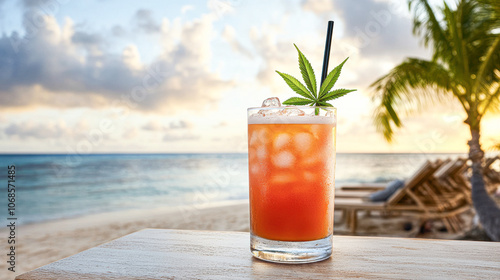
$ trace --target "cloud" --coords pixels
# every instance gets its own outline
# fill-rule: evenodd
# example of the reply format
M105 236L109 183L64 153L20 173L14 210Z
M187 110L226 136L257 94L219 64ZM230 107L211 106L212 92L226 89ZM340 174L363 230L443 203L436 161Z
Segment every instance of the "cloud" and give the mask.
M333 1L329 0L303 0L301 4L301 5L304 10L313 12L317 14L330 13L333 9Z
M276 70L289 74L301 80L301 74L297 63L298 55L297 51L292 43L298 41L297 45L306 56L311 63L319 80L321 74L320 63L323 59L323 55L322 51L324 44L324 39L318 40L312 40L312 38L316 38L315 34L308 34L306 39L300 35L291 39L281 36L290 26L287 18L278 23L265 23L260 26L252 26L249 36L253 47L260 63L256 78L259 83L271 89L273 96L277 96L281 99L280 94L290 92L284 81L276 72Z
M135 138L140 135L139 131L136 128L132 127L131 128L127 128L122 134L122 138L125 139L130 139Z
M103 35L80 31L76 31L70 18L60 25L53 16L41 15L35 30L28 20L23 23L26 35L22 36L15 32L9 35L3 34L0 39L0 108L19 108L31 106L70 107L109 107L118 104L132 110L166 110L172 113L187 108L193 110L208 108L209 105L216 105L221 96L220 92L233 86L232 82L222 80L217 73L210 69L211 57L211 42L213 35L213 16L207 15L181 24L177 20L170 26L168 20L164 20L164 27L159 35L165 51L148 64L142 64L138 49L132 45L126 47L121 55L112 53L105 49L106 45ZM144 19L149 13L137 12Z
M229 14L234 13L234 8L239 5L241 1L238 0L234 1L209 0L207 2L207 6L210 11L217 17L220 18L229 13Z
M212 126L214 128L218 128L227 127L228 125L229 124L225 121L222 121Z
M28 8L32 8L39 7L45 4L46 4L47 0L23 0L21 1L24 6Z
M235 35L235 29L231 26L230 25L226 25L222 33L222 38L230 45L233 50L249 58L253 58L253 56L251 52L239 42L236 40Z
M0 17L2 17L3 19L5 12L2 7L3 5L6 1L7 0L0 0ZM2 23L3 25L3 22Z
M137 28L138 28L142 31L148 33L156 33L160 32L160 24L159 24L154 20L152 16L152 12L149 10L144 9L140 9L135 13L134 20Z
M189 122L182 120L178 120L180 121L176 121L170 122L169 127L171 129L185 129L193 127L191 126L193 125Z
M195 9L196 8L192 5L186 5L181 8L181 13L184 14L185 14L190 11Z
M201 137L198 133L193 133L191 129L194 126L190 122L183 120L179 120L171 121L167 124L161 122L157 120L151 120L145 124L141 128L144 130L157 134L161 133L163 134L162 141L165 142L174 142L200 139Z
M392 0L381 1L371 0L359 0L355 1L347 0L302 0L302 9L321 15L335 15L342 20L344 32L344 39L348 39L352 44L360 50L360 54L364 56L392 58L396 56L400 57L412 52L418 55L424 56L428 53L423 52L418 43L418 39L412 35L412 21L408 13L406 1Z
M37 139L57 139L63 136L66 138L72 138L80 135L79 133L87 128L88 128L88 125L84 123L80 123L70 128L64 121L34 122L36 121L24 121L26 122L13 123L7 126L4 130L4 134L11 138L20 139L34 138Z
M164 135L163 140L165 142L176 142L181 141L196 140L200 139L200 135L188 133L178 134L180 133L173 133L169 132Z
M257 80L263 84L273 87L277 89L283 88L281 83L277 87L275 82L279 81L279 77L275 70L287 71L281 69L296 69L296 63L295 59L290 59L297 56L296 52L291 43L282 41L276 41L276 34L279 33L275 24L274 28L270 28L270 26L262 26L262 28L253 27L250 31L250 38L254 47L256 50L258 55L263 61L257 75ZM258 30L266 30L265 32L261 32Z
M156 121L149 121L141 127L143 130L150 131L158 131L163 130L165 129L163 125L160 122Z
M0 58L0 94L1 105L6 106L12 105L19 101L29 101L24 98L32 92L19 95L11 94L18 87L40 86L53 93L68 91L84 93L104 92L105 93L129 90L133 85L133 81L139 79L126 66L118 56L106 55L97 46L86 56L79 55L78 45L73 43L74 33L71 21L66 21L65 27L61 28L53 17L43 16L44 24L40 26L35 36L31 38L20 38L18 34L14 33L10 36L3 35L0 39L0 50L3 54ZM87 34L77 33L78 42L88 46L96 43L98 39Z
M139 70L143 69L143 66L138 48L134 45L129 45L123 50L122 55L122 59L129 69Z
M350 58L343 70L342 76L338 86L350 88L358 88L360 92L374 81L408 56L419 57L428 57L428 52L418 44L418 39L412 35L412 21L409 15L405 4L395 0L361 0L357 1L341 0L305 0L301 2L302 10L323 17L336 20L335 30L342 27L344 32L334 31L333 47L330 60L330 70L341 62L346 56ZM255 26L251 29L250 38L257 57L262 60L257 76L258 81L262 84L270 87L273 92L283 91L283 81L275 74L276 69L300 78L300 74L297 70L296 58L297 54L291 43L290 38L281 35L289 24L285 20L279 23ZM324 45L324 28L315 28L316 32L307 33L308 39L301 38L298 46L311 62L318 78L321 76L320 68L322 59Z
M111 30L111 34L116 37L124 37L127 33L125 29L121 26L119 25L114 25Z
M72 42L77 45L90 46L96 46L100 45L103 41L103 37L99 34L83 32L84 31L76 31L71 38Z
M167 125L163 124L160 122L155 120L151 120L145 124L141 127L143 130L152 131L165 131L178 130L189 129L193 127L193 124L189 122L184 120L180 120L172 121Z

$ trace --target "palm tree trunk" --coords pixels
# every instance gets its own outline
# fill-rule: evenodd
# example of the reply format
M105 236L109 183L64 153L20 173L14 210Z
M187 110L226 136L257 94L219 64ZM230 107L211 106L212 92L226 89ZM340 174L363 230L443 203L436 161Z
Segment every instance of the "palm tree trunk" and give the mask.
M473 128L471 125L471 133L472 139L468 142L469 148L469 158L472 162L472 175L471 179L472 191L472 201L477 214L486 234L494 241L500 241L500 210L494 200L489 195L486 190L483 175L483 168L482 164L484 157L484 153L481 148L479 140L480 138L480 133L479 128Z

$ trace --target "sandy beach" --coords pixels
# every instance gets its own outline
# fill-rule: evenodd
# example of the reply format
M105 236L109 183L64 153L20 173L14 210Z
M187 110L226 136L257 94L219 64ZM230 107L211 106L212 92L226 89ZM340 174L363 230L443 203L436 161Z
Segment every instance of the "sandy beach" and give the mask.
M235 201L208 207L195 207L171 209L167 208L140 210L134 210L94 215L19 226L16 233L16 273L2 273L1 279L13 279L14 276L69 256L136 231L147 228L236 231L249 231L249 210L247 201ZM359 221L358 235L369 235L403 237L414 237L417 222L405 217L398 217L384 218L377 215L366 216L360 214ZM335 215L335 234L350 234L341 222L341 213L337 211ZM429 238L453 238L453 236L439 233L423 236ZM409 223L415 225L414 230L406 231L403 226ZM0 264L0 271L7 271L7 264L3 260ZM7 228L2 228L0 232L1 236L8 236Z

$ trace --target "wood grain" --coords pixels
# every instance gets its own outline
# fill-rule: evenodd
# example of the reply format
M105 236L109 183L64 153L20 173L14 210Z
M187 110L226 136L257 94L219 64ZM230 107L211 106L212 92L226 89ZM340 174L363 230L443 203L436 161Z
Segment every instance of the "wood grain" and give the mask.
M249 250L249 233L150 229L145 229L18 276L17 280L42 279L307 279L336 279L355 278L374 279L500 279L500 243L484 242L367 237L334 236L334 252L331 258L319 263L295 265L269 263L253 258Z

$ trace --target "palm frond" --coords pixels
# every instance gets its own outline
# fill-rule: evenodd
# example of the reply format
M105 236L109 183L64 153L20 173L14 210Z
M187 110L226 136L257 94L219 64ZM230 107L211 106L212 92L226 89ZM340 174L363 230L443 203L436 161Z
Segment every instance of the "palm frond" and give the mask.
M486 114L489 112L495 113L500 112L500 84L496 83L496 89L490 94L492 95L487 96L485 101L483 102L484 106L481 106L481 112L479 112L481 116Z
M421 36L425 47L428 47L432 42L433 54L442 54L447 52L452 49L449 40L448 40L443 27L438 20L434 11L430 4L425 0L409 0L409 9L414 11L413 26L413 33L418 36ZM432 59L437 60L437 55Z
M480 6L480 10L478 11L479 15L486 19L488 25L492 25L494 29L500 28L500 1L496 0L476 0L476 1Z
M481 58L482 62L479 69L473 89L473 91L477 91L479 85L485 78L486 73L494 74L492 70L497 68L491 68L496 67L500 60L499 58L500 48L500 36L498 36L488 49L484 56Z
M378 131L383 133L384 137L390 142L393 136L394 129L403 126L398 112L403 112L410 113L415 106L420 106L437 101L442 100L442 97L453 92L453 80L448 73L447 69L432 61L411 58L397 66L388 74L384 76L370 86L375 89L375 94L373 98L377 105L374 115L374 121Z
M459 101L467 115L467 124L473 128L479 129L483 114L500 110L500 0L456 0L456 6L452 8L444 0L442 6L432 6L428 0L408 0L409 7L413 15L413 31L415 35L419 36L425 46L431 48L433 58L429 61L409 58L371 85L374 90L373 98L377 106L374 113L377 130L381 132L388 141L392 140L394 132L397 128L402 126L401 113L411 114L415 107L422 107L430 103L443 101L445 96Z
M499 143L495 144L489 148L491 149L489 150L495 150L500 151L500 141Z
M455 72L458 78L464 81L470 80L469 63L467 54L467 50L463 36L463 30L461 27L462 21L462 17L465 16L465 11L467 11L464 6L464 2L460 2L458 6L456 11L452 11L444 1L444 18L447 23L445 32L449 33L449 37L451 40L452 53L454 54L454 58L449 60L454 62ZM466 86L470 86L467 82Z

